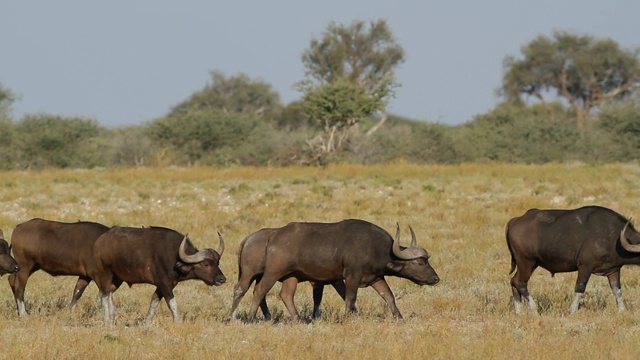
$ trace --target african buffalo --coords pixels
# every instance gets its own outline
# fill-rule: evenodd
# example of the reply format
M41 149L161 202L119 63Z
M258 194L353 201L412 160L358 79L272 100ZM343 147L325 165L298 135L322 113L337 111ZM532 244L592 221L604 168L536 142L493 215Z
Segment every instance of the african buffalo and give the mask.
M24 303L24 291L29 277L37 270L42 270L54 276L63 275L79 276L71 299L71 309L75 308L77 302L92 279L96 270L93 252L93 246L97 238L108 230L107 226L93 222L86 222L66 223L35 218L17 225L12 234L12 248L14 256L20 267L20 271L9 276L9 283L13 292L19 315L23 316L27 315Z
M0 276L8 273L12 274L20 270L19 266L15 259L11 255L11 248L6 240L5 240L3 231L0 228Z
M528 291L527 284L534 270L539 266L553 273L578 271L574 298L570 308L570 313L575 313L578 309L588 281L592 274L608 277L609 284L616 298L619 311L625 310L620 283L620 269L625 264L640 264L640 235L625 217L610 209L597 206L587 206L570 210L550 210L530 209L522 216L513 218L507 223L505 232L508 247L511 254L511 273L518 268L511 281L512 290L516 313L521 312L523 296L528 303L531 310L537 312L536 304Z
M174 230L160 227L141 228L125 227L114 227L95 241L94 254L98 271L95 280L100 291L101 301L106 322L112 321L113 309L112 294L124 281L128 284L146 283L156 286L145 321L150 322L158 304L164 297L176 323L181 321L172 289L180 282L191 279L200 279L208 285L221 285L227 280L218 266L224 249L224 241L219 232L219 245L217 250L206 248L198 251L187 237Z
M265 257L265 270L261 280L255 286L253 299L248 315L250 319L255 318L258 306L266 294L279 279L289 276L295 281L304 280L329 283L341 280L345 280L345 303L348 312L354 312L358 288L372 286L388 304L395 318L403 318L395 303L395 299L384 277L395 276L406 278L420 285L435 285L440 279L429 263L429 254L425 249L416 245L416 238L412 228L412 245L408 248L404 248L399 245L400 229L398 225L395 241L383 228L363 220L351 219L335 223L316 223L294 222L272 232L269 236ZM292 317L297 318L298 314L293 301L293 293L296 287L282 287L281 296Z
M246 237L240 244L240 250L238 258L238 266L239 270L237 283L234 287L234 295L232 307L229 317L230 321L237 318L237 308L242 298L248 290L253 281L259 282L264 272L265 260L265 252L269 235L279 228L264 228L253 233ZM319 317L320 313L319 307L321 302L325 283L321 282L312 282L314 303L313 314L313 318ZM344 283L341 279L331 283L334 287L340 296L344 299L345 294ZM260 307L266 320L271 320L271 315L264 297L260 303ZM282 289L296 286L298 281L296 281L290 277L278 279L284 283Z

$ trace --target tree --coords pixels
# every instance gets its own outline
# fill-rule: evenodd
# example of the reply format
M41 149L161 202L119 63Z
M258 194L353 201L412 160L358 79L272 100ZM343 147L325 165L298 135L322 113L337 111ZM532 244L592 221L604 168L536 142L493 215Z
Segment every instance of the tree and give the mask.
M8 117L8 115L9 109L11 105L15 100L15 96L11 91L10 89L3 87L1 83L0 86L0 117Z
M214 109L222 111L224 113L238 113L260 115L271 112L280 108L281 106L279 94L272 89L271 85L261 80L252 80L247 75L242 73L229 77L225 76L221 71L211 71L211 78L212 82L193 94L186 100L174 107L171 113L175 114L189 110L195 110Z
M610 39L597 39L588 35L581 36L563 32L555 32L552 38L542 35L520 49L524 57L520 59L510 56L505 59L503 82L500 92L510 100L517 99L522 95L535 96L549 112L551 108L546 105L544 96L554 89L557 95L566 99L575 112L577 126L582 129L592 109L603 105L614 100L619 100L632 93L640 83L640 65L637 52L621 49L617 43Z
M324 156L336 154L343 149L350 130L359 120L363 116L367 115L382 108L382 102L378 94L368 94L363 88L343 79L340 79L326 85L311 85L306 89L302 104L305 112L313 118L318 119L322 126L323 132L313 139L308 141L315 163Z
M307 103L305 107L308 116L322 124L324 130L323 151L330 154L340 149L351 127L357 124L360 118L379 111L383 114L379 123L369 131L374 132L387 120L386 105L393 93L393 89L398 85L395 81L394 70L404 59L404 51L396 42L385 21L379 20L370 22L369 27L364 21L356 21L347 26L331 23L320 39L312 39L309 48L303 52L302 59L306 72L307 79L298 84L298 88L305 94L303 101ZM332 144L332 139L338 143Z
M11 91L0 84L0 169L6 169L11 168L14 164L17 154L15 143L15 125L10 116L10 106L15 100L15 96Z

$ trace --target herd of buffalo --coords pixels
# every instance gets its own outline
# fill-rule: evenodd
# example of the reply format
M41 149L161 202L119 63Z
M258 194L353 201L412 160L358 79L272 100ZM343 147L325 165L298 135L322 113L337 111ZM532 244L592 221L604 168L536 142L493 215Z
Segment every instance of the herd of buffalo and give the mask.
M70 302L73 309L89 283L93 280L98 286L105 322L114 322L113 293L123 282L129 284L144 283L156 285L145 321L150 322L160 301L165 299L175 321L181 320L172 289L181 281L198 278L208 285L221 285L227 281L219 266L225 248L223 236L218 232L219 242L217 249L196 249L187 236L171 229L160 227L110 227L94 222L67 223L36 218L17 225L13 232L10 247L0 229L0 274L10 273L9 281L20 317L27 314L24 302L24 292L29 276L39 269L55 276L64 275L79 276ZM344 300L347 312L355 312L357 291L362 287L372 286L389 306L394 317L403 318L384 276L395 276L408 279L419 285L436 285L440 279L430 264L428 251L417 244L415 232L409 227L412 239L408 247L400 245L400 226L396 228L395 238L379 226L363 220L349 219L334 223L294 222L279 228L264 228L246 237L239 247L238 280L233 290L233 302L228 319L236 319L239 302L255 281L252 301L246 318L254 320L259 306L266 320L271 316L264 297L277 281L282 282L280 296L292 318L299 317L293 300L298 281L310 281L313 286L313 318L318 317L324 286L331 285ZM591 274L607 276L620 312L625 310L620 283L620 268L627 264L640 264L640 235L627 218L610 209L597 206L587 206L569 210L548 210L532 209L508 222L504 231L511 258L511 272L516 271L511 281L515 311L520 313L525 300L532 312L537 312L537 306L528 291L527 284L534 270L539 266L553 273L578 271L575 296L570 308L571 313L577 311Z

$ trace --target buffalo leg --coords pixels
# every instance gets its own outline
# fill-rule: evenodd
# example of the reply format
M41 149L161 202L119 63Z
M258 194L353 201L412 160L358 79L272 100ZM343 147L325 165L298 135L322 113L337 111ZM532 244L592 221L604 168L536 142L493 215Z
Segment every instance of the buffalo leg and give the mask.
M249 286L244 286L244 284L240 281L234 286L234 290L233 294L234 294L232 305L229 316L228 320L235 320L237 317L237 309L241 300L246 293L248 289Z
M104 316L105 323L109 324L114 322L115 318L114 314L115 310L113 303L113 293L121 284L123 282L114 278L112 273L108 270L104 270L100 277L95 279L97 285L100 293L100 298Z
M313 289L313 303L314 301L313 315L312 315L314 319L320 317L320 305L322 301L325 283L321 282L312 283ZM331 283L333 287L343 300L345 300L345 285L343 280L338 280Z
M150 304L145 321L147 324L151 323L153 317L156 309L163 297L159 290L157 288L156 290L152 296Z
M580 304L581 299L586 289L587 284L589 279L591 275L591 269L584 267L579 267L578 271L578 275L575 288L574 299L570 307L570 314L573 314L578 311Z
M159 287L155 290L158 292L159 299L164 298L173 316L174 322L181 323L181 319L178 310L177 302L175 299L172 289L167 287Z
M278 275L270 275L264 274L261 280L257 282L254 288L253 297L250 309L249 308L248 318L251 320L255 319L256 314L258 308L260 304L264 299L269 290L274 286L278 279Z
M295 306L294 299L295 292L297 288L298 279L294 277L289 277L282 282L281 290L279 294L281 299L284 303L291 317L299 320L299 315Z
M168 296L166 299L167 304L173 315L174 321L175 322L180 324L181 320L178 310L177 302L174 296L170 298Z
M320 305L322 301L323 296L324 286L325 284L322 282L314 282L313 284L312 282L313 292L313 311L312 318L318 318L320 315ZM343 292L342 296L344 300L344 285L343 287Z
M26 265L21 265L20 270L16 273L9 276L8 280L14 296L16 303L17 309L19 316L26 316L27 314L24 302L24 292L28 279L32 272L32 266Z
M249 289L254 279L247 276L242 277L242 275L238 278L238 282L233 288L233 302L231 305L231 311L229 311L229 320L235 320L238 316L238 305L240 305L240 302ZM261 302L260 303L260 309L262 309L262 312L267 320L271 319L271 314L268 309L266 300ZM254 278L257 282L260 281L261 275Z
M260 308L264 316L265 320L269 321L271 318L270 310L269 309L266 301L266 297L265 297L261 300L260 304Z
M82 276L78 278L73 294L71 302L71 311L75 310L77 303L77 302L80 298L88 285L91 281L91 279L87 277L82 277Z
M261 300L260 305L259 305L265 319L265 320L270 321L271 319L271 314L267 304L266 297L266 296ZM255 278L256 282L256 285L262 278L262 273ZM247 286L247 290L250 285L250 282Z
M113 302L113 293L121 286L122 282L123 281L118 278L114 278L112 281L110 289L110 294L109 301L110 311L113 317L115 317L115 313L116 309Z
M338 280L331 283L331 284L333 287L343 300L345 300L345 284L343 280Z
M345 280L345 299L346 311L349 313L356 313L356 305L357 294L360 282L361 277L361 273L351 273L349 274L345 274L344 278Z
M403 318L395 302L395 298L391 290L385 280L381 279L381 280L377 281L371 285L386 302L390 308L394 317L398 319L402 319Z
M101 291L100 295L101 303L103 311L105 323L109 324L113 323L115 319L114 314L114 309L112 297L113 293L109 291L105 292L107 293Z
M617 303L619 312L622 312L626 310L623 299L620 281L620 272L619 270L609 275L608 274L608 279L610 287L613 293L616 298Z
M251 285L253 281L252 279L239 279L237 284L234 287L234 296L228 320L235 320L237 317L237 309L241 300L248 290ZM263 298L259 305L262 312L266 320L271 320L271 315L269 309L267 305L266 298ZM260 277L256 278L259 282Z
M535 302L528 290L528 282L533 272L537 266L534 263L521 261L521 262L517 264L517 269L515 274L511 280L511 284L515 309L516 313L520 313L522 308L522 298L524 297L528 304L531 311L537 314L537 307Z

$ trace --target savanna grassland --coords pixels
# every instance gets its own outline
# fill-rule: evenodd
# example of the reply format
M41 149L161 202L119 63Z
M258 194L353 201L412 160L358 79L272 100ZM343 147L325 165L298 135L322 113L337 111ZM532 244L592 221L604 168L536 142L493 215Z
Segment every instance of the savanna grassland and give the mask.
M123 286L113 295L118 317L115 326L104 326L95 284L90 285L73 313L67 309L76 278L51 276L39 271L30 278L25 296L29 316L20 320L5 276L0 285L0 358L39 358L146 359L150 358L337 359L433 358L438 359L538 359L637 358L640 354L638 330L640 323L640 268L623 267L622 284L628 312L619 314L605 277L592 276L579 313L568 316L576 274L551 274L539 268L531 279L529 289L538 302L540 315L514 315L509 282L510 257L504 237L504 224L532 207L570 208L592 204L607 206L626 216L640 218L640 167L636 165L488 165L422 166L399 163L377 166L336 165L323 168L155 168L0 172L0 225L9 241L15 225L34 217L64 221L91 220L109 225L166 226L188 234L197 247L217 247L216 231L222 232L227 246L220 265L229 282L219 287L209 287L198 281L183 282L174 289L183 322L175 325L164 302L158 309L152 326L142 324L154 288L150 285ZM370 287L358 291L358 314L344 315L344 303L331 287L326 288L321 318L310 323L292 322L277 295L279 284L267 296L275 321L244 322L251 297L250 291L240 304L240 321L226 323L237 275L238 245L245 236L263 227L281 226L292 221L338 221L346 218L361 218L380 225L393 233L397 221L403 230L402 243L409 243L409 224L415 229L419 244L431 251L431 263L443 280L437 285L421 287L401 278L388 279L405 320L394 320L384 302ZM295 301L304 318L311 318L311 286L303 282L298 289Z

